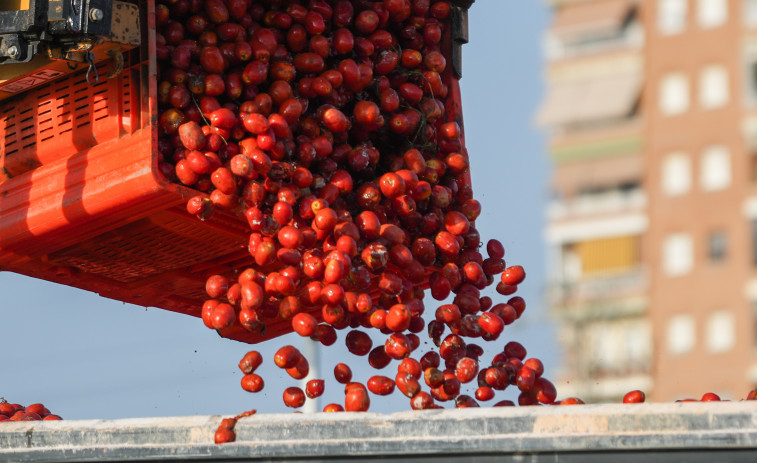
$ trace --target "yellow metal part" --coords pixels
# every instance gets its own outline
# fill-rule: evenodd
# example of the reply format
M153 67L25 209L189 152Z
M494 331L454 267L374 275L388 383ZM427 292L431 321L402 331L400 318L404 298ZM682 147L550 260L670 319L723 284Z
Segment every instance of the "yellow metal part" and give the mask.
M10 11L29 10L30 4L30 0L0 0L0 11Z
M137 6L133 4L118 1L114 1L113 5L111 29L111 41L116 43L125 44L136 46L140 45L140 33L139 10Z

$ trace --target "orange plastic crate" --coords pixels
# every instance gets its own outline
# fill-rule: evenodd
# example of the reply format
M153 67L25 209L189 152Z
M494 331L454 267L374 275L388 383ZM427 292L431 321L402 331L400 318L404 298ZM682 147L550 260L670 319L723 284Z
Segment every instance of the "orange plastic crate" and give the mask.
M186 200L198 192L168 181L159 173L157 156L158 120L155 46L154 1L139 2L144 26L142 46L127 53L121 74L93 85L86 83L85 69L0 103L0 240L0 269L94 292L108 298L147 307L155 307L199 317L203 301L207 299L204 289L206 277L216 273L228 274L255 264L246 249L249 232L246 222L230 215L217 214L205 223L185 212ZM220 335L252 344L291 332L289 321L269 323L265 334L252 334L235 325ZM447 105L448 113L462 125L459 86L451 71L445 75L450 89ZM98 72L101 77L109 73L109 63L100 63Z

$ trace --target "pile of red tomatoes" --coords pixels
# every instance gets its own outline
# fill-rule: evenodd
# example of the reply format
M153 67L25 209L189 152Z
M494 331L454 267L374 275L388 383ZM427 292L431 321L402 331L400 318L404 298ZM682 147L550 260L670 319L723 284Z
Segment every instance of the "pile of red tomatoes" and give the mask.
M344 405L329 404L328 409L368 410L369 393L387 395L397 388L410 399L412 408L432 408L450 400L462 408L495 399L495 392L515 384L521 389L520 404L555 402L555 386L543 376L543 365L516 342L507 343L486 365L480 365L485 350L473 340L493 341L525 311L524 299L512 295L526 276L521 266L506 267L502 243L490 239L484 248L474 222L482 210L472 194L456 86L448 61L452 6L447 0L260 0L176 0L157 4L161 171L173 180L202 192L188 201L187 210L204 221L219 213L235 214L249 224L250 266L225 274L208 276L202 318L207 327L221 331L235 325L259 334L272 322L290 321L295 332L331 346L343 330L348 350L379 370L397 360L400 366L396 376L374 376L364 384L352 382L348 366L335 373L346 389ZM275 363L298 380L309 374L309 363L295 347L285 346L276 355ZM261 391L265 381L253 372L262 359L250 353L242 362L242 387L249 392ZM317 381L303 391L295 387L284 391L284 402L295 409L324 389ZM424 332L439 349L413 359ZM498 304L480 291L496 282L497 293L508 297ZM366 330L378 330L386 341L375 346ZM473 396L460 393L462 384L478 384Z
M449 61L455 5L448 0L162 0L156 8L161 173L199 192L187 202L187 211L205 221L217 214L234 214L249 224L249 266L208 277L202 319L208 328L222 331L235 327L262 334L270 323L290 322L293 331L327 346L336 343L341 331L348 350L379 371L396 361L396 373L373 376L364 383L353 381L350 367L340 362L333 375L344 387L344 402L326 405L325 411L368 411L371 394L388 395L399 389L414 409L438 408L443 402L470 408L489 401L496 406L515 405L511 400L494 400L498 392L517 386L519 405L556 404L557 393L540 360L528 357L524 346L516 342L502 342L486 360L483 345L499 341L504 329L524 314L526 303L514 294L526 276L522 266L506 266L504 247L495 239L484 244L474 222L481 212L480 203L473 198L457 86ZM294 346L283 346L272 360L294 379L308 376L309 362ZM242 387L253 394L265 388L264 379L254 372L264 359L254 350L241 359ZM304 388L290 387L283 391L284 404L295 409L324 392L324 380L314 378ZM436 349L420 354L421 335L433 341ZM481 293L493 284L502 302ZM219 441L230 440L231 420ZM370 332L380 333L383 341L375 345ZM561 403L582 403L570 397ZM628 401L644 401L638 394Z
M37 403L24 406L20 404L7 402L4 398L0 398L0 422L7 421L50 421L63 419L59 415L53 414L41 403Z

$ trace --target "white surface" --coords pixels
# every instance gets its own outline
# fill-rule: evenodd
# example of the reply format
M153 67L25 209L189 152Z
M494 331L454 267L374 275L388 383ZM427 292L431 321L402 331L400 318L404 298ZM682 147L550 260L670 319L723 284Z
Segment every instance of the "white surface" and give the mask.
M703 28L713 28L721 26L728 20L728 0L697 0L697 15L698 25Z
M707 318L705 330L705 340L708 350L713 353L722 353L731 350L736 342L735 337L736 332L735 327L735 319L733 313L727 310L717 310L710 314Z
M659 108L662 114L668 116L673 116L684 113L689 109L690 103L690 95L689 80L686 74L679 72L671 72L663 76L659 85Z
M657 23L658 31L664 35L672 35L680 33L687 27L688 4L688 0L658 0L655 2L657 5Z
M724 106L728 103L730 95L729 84L729 77L727 69L723 65L714 64L703 67L700 71L699 80L699 104L704 109L716 109Z
M671 354L678 355L690 352L695 347L696 341L696 324L693 316L686 314L679 314L671 317L668 322L667 334L666 341L668 350Z
M686 152L673 152L666 155L661 164L662 174L661 172L662 187L663 191L669 196L675 196L682 195L690 191L692 182L692 173L691 158Z
M700 181L701 188L705 191L715 191L724 189L730 186L732 174L731 159L730 152L726 146L722 145L712 145L705 148L701 156Z
M663 271L666 276L673 277L684 275L690 272L694 266L693 243L692 237L688 234L683 232L669 234L663 242L662 263Z

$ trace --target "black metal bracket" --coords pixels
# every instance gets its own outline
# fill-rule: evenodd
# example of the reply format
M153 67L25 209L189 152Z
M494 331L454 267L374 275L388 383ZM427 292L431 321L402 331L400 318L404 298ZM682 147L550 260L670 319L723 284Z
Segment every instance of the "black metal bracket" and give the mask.
M112 8L113 2L109 0L30 0L28 10L0 11L0 65L29 62L39 50L40 44L44 42L56 48L64 48L69 50L86 49L92 48L81 45L94 43L101 37L110 36Z
M48 0L31 0L27 10L20 10L0 11L0 63L21 63L30 61L37 50L39 35L44 32L47 25Z
M0 36L0 62L5 63L21 63L30 61L37 50L38 41L28 41L23 35L17 34L5 34ZM5 57L4 61L2 57Z
M452 38L452 51L451 49L452 66L455 77L458 79L462 78L462 71L463 67L462 56L462 45L468 43L469 39L468 18L468 10L476 0L453 0L451 12Z
M100 0L48 0L50 5L48 17L49 24L48 29L53 35L74 35L81 34L105 36L109 35L110 31L112 8L112 1Z
M41 31L47 27L48 0L30 0L28 9L24 10L20 10L0 11L0 34L4 35L14 33L33 33Z

